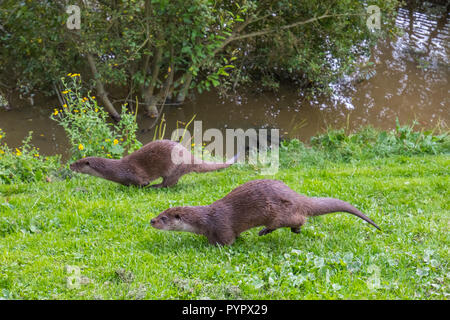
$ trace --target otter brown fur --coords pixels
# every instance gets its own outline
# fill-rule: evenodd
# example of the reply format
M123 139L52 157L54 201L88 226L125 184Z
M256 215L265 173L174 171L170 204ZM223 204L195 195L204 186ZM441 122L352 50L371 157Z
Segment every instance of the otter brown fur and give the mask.
M151 221L151 225L157 229L192 232L206 236L211 244L231 245L239 234L251 228L259 226L266 226L259 232L260 236L270 233L279 228L288 227L295 233L299 233L302 225L306 223L308 217L335 212L348 212L368 222L379 229L374 222L350 204L334 198L311 198L298 194L281 181L273 180L255 180L246 183L236 188L223 198L207 206L177 207L167 209Z
M71 170L77 172L91 175L99 177L125 185L147 186L152 181L160 177L164 178L162 183L151 185L149 187L169 187L175 185L181 176L191 172L205 172L217 170L228 167L237 160L237 156L225 163L214 163L200 160L196 158L185 148L180 144L174 141L168 140L159 140L148 143L138 150L120 159L109 159L97 157L89 157L78 160L70 165ZM173 161L172 155L177 156L177 162Z

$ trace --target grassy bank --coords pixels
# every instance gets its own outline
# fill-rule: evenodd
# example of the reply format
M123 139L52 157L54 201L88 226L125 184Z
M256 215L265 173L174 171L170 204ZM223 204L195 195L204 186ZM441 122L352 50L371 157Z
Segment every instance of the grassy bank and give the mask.
M379 231L354 216L344 213L337 213L310 219L299 234L291 233L289 229L279 230L262 238L257 235L259 229L248 230L230 247L212 247L204 237L187 233L164 232L151 228L149 220L169 206L210 204L241 184L253 179L264 178L249 166L235 166L225 171L185 175L174 188L162 190L127 188L98 178L76 175L70 179L24 184L0 185L0 297L15 299L93 299L188 299L209 298L216 299L318 299L323 298L368 299L447 299L450 292L449 247L449 173L450 159L448 155L399 156L363 160L355 163L323 160L319 167L290 161L272 178L282 180L297 192L312 196L331 196L350 202L374 220L384 231ZM67 285L68 278L74 280L75 288ZM73 267L81 268L79 277L74 271Z

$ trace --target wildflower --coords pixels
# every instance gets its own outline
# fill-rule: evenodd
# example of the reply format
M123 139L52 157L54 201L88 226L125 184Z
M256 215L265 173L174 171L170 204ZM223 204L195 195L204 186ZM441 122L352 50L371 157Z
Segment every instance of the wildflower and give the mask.
M34 154L35 157L39 157L39 154Z
M95 108L95 112L98 112L98 108Z
M3 137L0 133L0 139L3 138Z
M115 146L116 145L117 145L119 141L116 139L115 138L113 142Z
M56 109L54 109L53 115L56 115L54 116L58 115L59 111Z
M192 143L191 146L195 146L195 143Z
M94 96L90 97L95 100L97 98Z
M0 154L3 154L6 153L2 150L0 150Z
M67 104L64 104L63 107L66 108L67 108Z
M66 94L70 91L68 90L64 90L66 91L62 91L62 94Z
M74 110L75 114L76 113L80 112L78 110Z
M84 146L80 143L78 147L78 148L80 151L84 150Z
M82 101L85 102L89 99L85 97L83 97Z
M73 73L68 73L67 76L71 76L72 74Z
M21 156L22 154L22 152L18 149L16 147L15 151L16 149L16 154L17 156Z

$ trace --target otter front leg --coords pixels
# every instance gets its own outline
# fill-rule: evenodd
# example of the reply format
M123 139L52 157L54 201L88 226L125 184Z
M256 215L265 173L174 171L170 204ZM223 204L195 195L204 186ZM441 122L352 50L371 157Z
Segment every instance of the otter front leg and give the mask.
M230 231L223 230L220 234L215 233L207 235L208 240L210 244L217 245L225 246L226 245L230 245L234 243L236 236Z

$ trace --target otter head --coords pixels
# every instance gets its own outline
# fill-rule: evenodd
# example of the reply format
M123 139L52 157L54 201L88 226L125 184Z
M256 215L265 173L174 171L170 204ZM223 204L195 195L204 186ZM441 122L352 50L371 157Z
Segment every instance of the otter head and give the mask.
M104 178L103 177L94 167L95 164L97 160L97 158L91 157L87 157L89 158L85 158L78 160L70 165L70 169L75 172L87 174Z
M188 207L174 207L166 210L161 213L155 218L151 220L151 225L155 228L162 230L175 231L179 231L196 232L196 228L191 222L193 215L195 215L195 209Z

